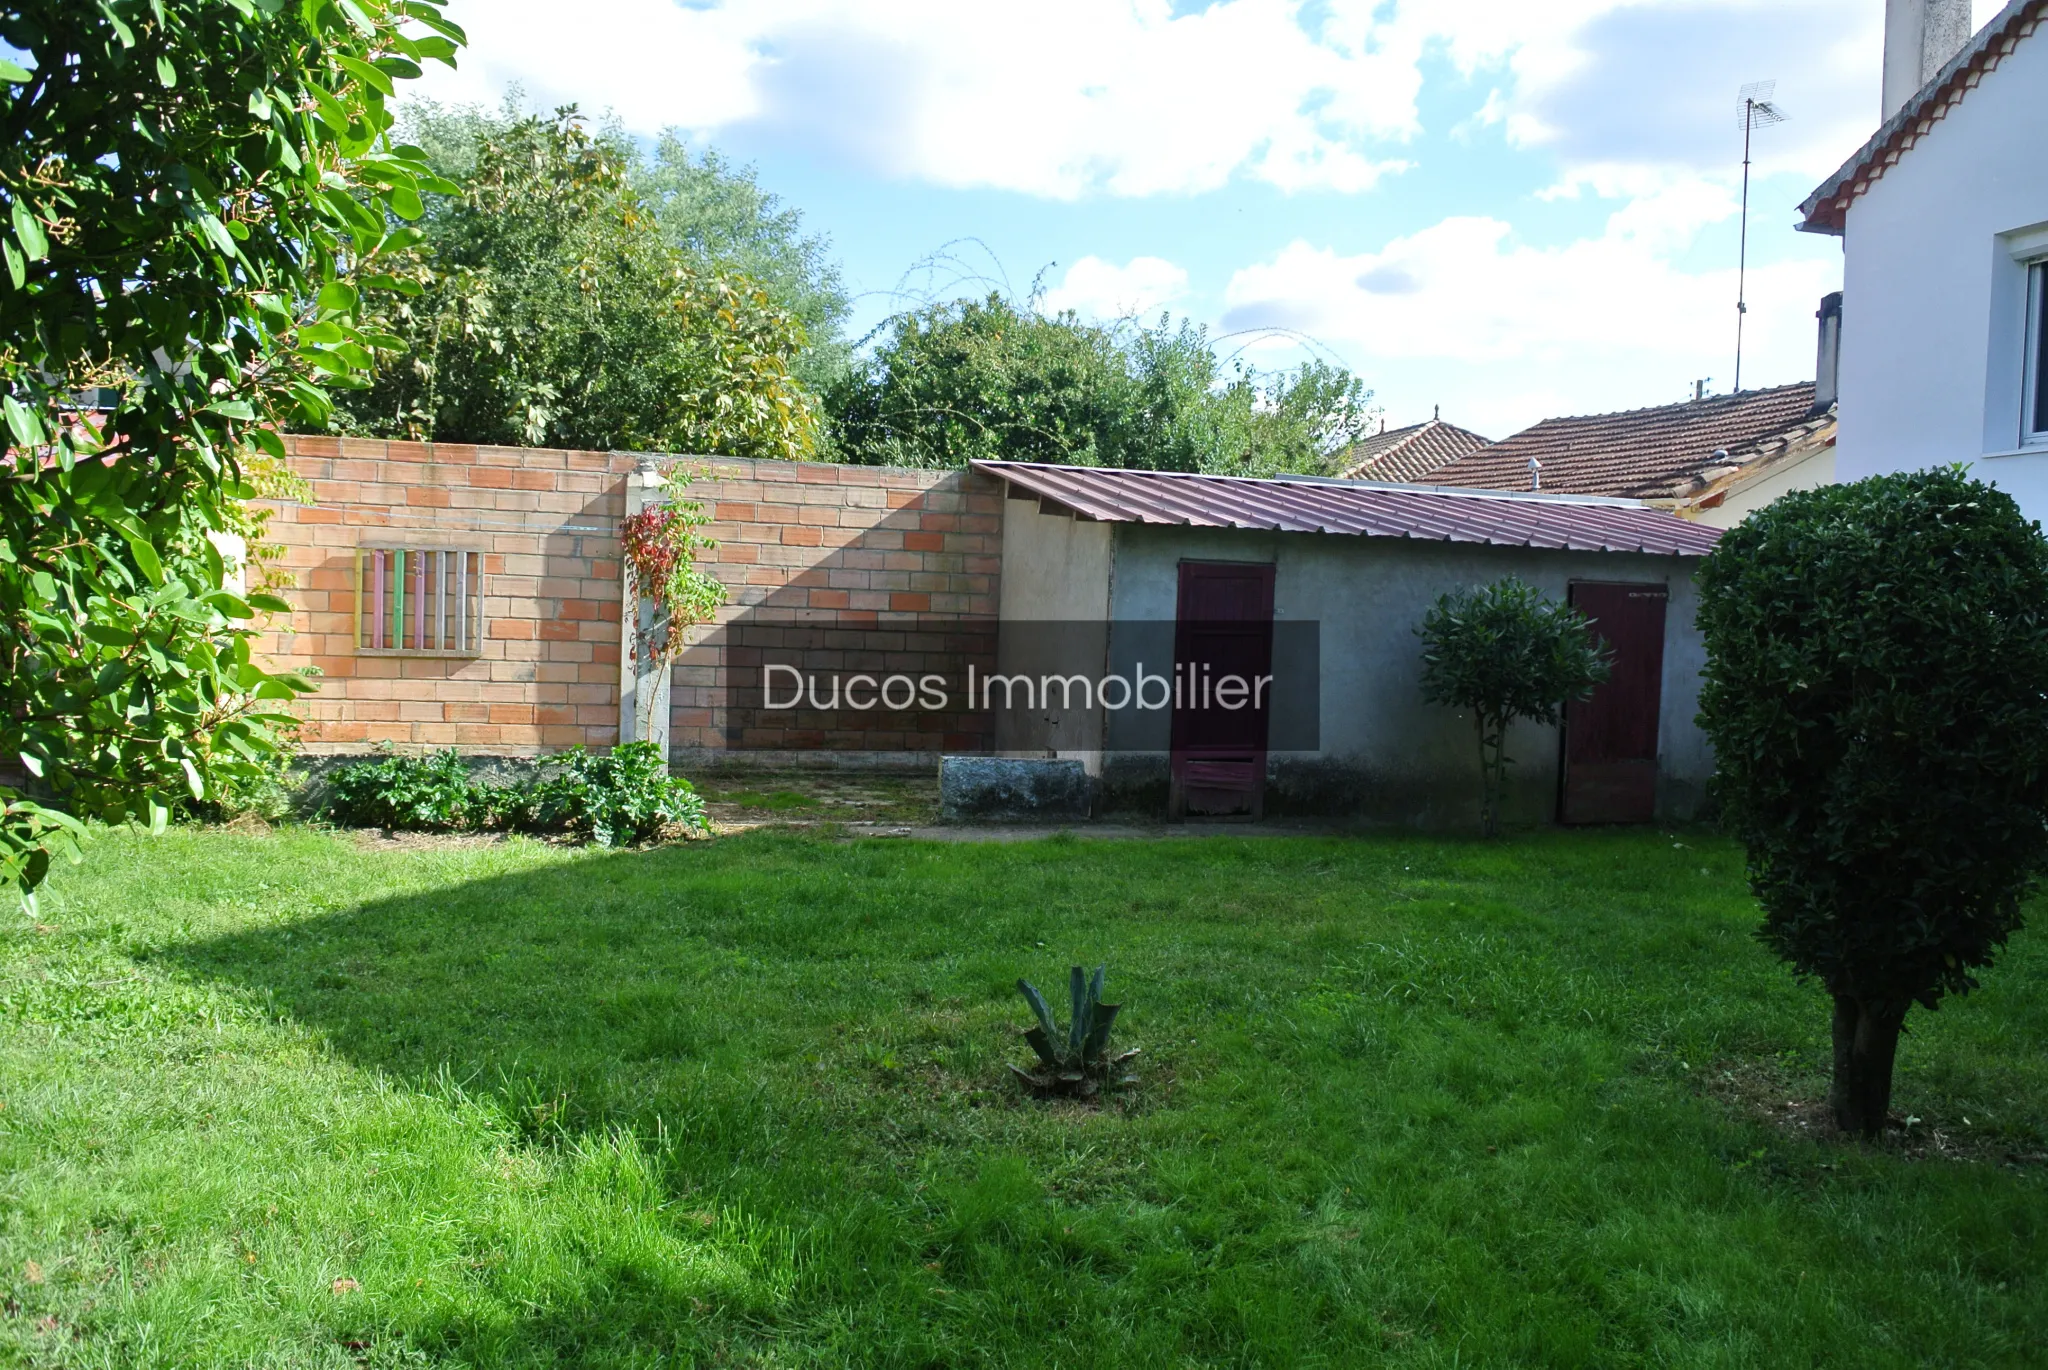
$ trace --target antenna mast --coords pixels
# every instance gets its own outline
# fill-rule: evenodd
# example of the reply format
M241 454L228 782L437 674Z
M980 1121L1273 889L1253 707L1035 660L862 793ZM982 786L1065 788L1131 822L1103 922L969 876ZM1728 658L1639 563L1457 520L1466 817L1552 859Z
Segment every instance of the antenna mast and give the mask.
M1751 157L1751 135L1754 130L1783 122L1787 116L1770 100L1775 90L1775 80L1768 80L1744 85L1739 91L1740 109L1744 139L1743 147L1740 237L1738 272L1737 328L1733 393L1741 393L1741 360L1744 322L1746 314L1746 239Z

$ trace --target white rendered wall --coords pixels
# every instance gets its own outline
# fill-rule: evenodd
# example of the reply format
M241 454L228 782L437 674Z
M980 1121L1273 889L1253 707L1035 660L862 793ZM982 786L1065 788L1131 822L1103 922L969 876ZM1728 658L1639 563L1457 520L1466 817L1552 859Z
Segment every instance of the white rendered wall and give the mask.
M2015 495L2031 518L2048 518L2048 449L2010 456L2019 445L2025 274L2000 236L2048 224L2048 30L2036 30L1848 209L1844 238L1845 274L1837 469L1840 480L1961 461L1975 463L1977 474Z
M1724 529L1731 528L1784 494L1836 483L1836 457L1834 447L1823 447L1795 461L1787 463L1765 475L1735 484L1720 506L1699 511L1694 517L1701 524Z

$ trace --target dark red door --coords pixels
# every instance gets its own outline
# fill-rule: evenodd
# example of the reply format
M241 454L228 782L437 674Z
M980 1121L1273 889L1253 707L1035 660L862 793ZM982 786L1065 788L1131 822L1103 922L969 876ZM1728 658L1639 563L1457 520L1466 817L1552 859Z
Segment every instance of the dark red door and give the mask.
M1654 820L1665 620L1670 590L1663 584L1576 582L1569 587L1570 603L1589 616L1613 653L1612 677L1587 700L1568 705L1565 715L1560 820L1566 824L1645 823Z
M1271 697L1274 566L1266 564L1187 561L1179 565L1172 728L1170 812L1175 819L1187 815L1260 815Z

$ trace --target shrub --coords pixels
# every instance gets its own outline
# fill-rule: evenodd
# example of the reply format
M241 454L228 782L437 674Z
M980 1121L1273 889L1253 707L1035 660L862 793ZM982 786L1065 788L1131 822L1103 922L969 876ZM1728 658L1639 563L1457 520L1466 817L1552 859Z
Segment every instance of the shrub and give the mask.
M639 740L615 747L607 754L592 754L578 747L546 763L552 772L523 788L505 804L509 826L536 832L570 832L609 847L653 839L670 822L700 833L710 831L702 799L687 781L671 776L656 744Z
M449 750L422 757L398 756L340 767L331 778L327 812L335 821L350 825L409 830L507 829L540 834L566 833L611 846L654 839L671 822L701 834L710 830L703 803L689 782L669 775L656 745L636 741L616 747L606 754L592 754L579 747L538 764L533 775L517 785L493 785L473 778L459 753Z
M487 825L492 806L486 787L473 780L461 756L452 749L425 756L392 755L376 762L364 762L338 768L329 780L328 814L339 823L355 826L424 831L443 831Z
M1701 623L1708 655L1699 721L1717 750L1719 795L1728 821L1747 846L1750 882L1765 911L1760 937L1802 977L1820 980L1834 999L1832 1111L1841 1128L1876 1136L1886 1121L1897 1040L1913 1002L1934 1010L1946 994L1967 992L2022 919L2021 905L2048 856L2048 545L2011 498L1954 468L1880 477L1786 495L1727 534L1700 570Z
M1417 631L1423 642L1423 694L1427 701L1469 710L1474 717L1480 753L1482 831L1489 836L1496 834L1509 759L1504 748L1507 727L1519 717L1552 726L1568 702L1587 698L1610 674L1611 653L1593 631L1590 619L1511 575L1491 585L1452 592L1438 598Z

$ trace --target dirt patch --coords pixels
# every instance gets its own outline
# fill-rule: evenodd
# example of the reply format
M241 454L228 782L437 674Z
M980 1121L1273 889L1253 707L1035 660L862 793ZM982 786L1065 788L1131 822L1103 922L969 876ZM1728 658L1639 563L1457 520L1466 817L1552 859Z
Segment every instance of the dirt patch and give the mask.
M1741 1116L1784 1135L1843 1147L1866 1146L1910 1159L1947 1160L2021 1168L2048 1166L2048 1148L2010 1137L1975 1124L1966 1115L1922 1117L1913 1112L1892 1112L1882 1137L1873 1144L1843 1133L1835 1125L1827 1102L1828 1078L1822 1073L1794 1070L1779 1061L1720 1060L1696 1078L1699 1091Z
M357 846L365 850L383 852L483 847L501 844L508 840L507 834L496 832L463 832L435 833L372 828L368 829L346 829Z
M935 824L938 810L937 778L917 775L816 772L749 772L734 774L710 774L694 779L716 833L723 835L763 827L810 829L828 825L867 829L909 829Z

